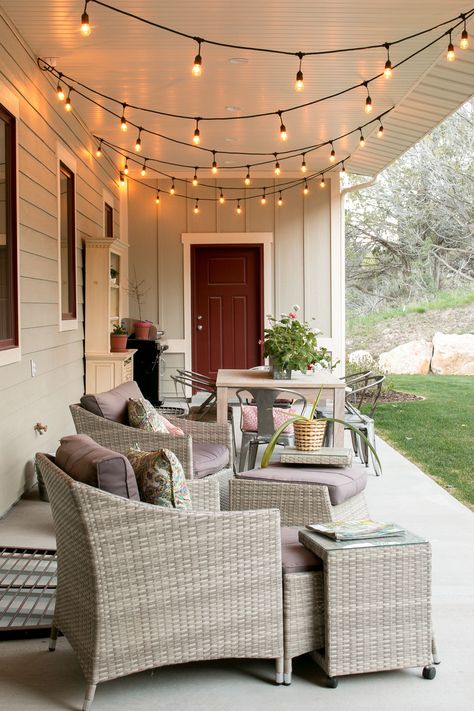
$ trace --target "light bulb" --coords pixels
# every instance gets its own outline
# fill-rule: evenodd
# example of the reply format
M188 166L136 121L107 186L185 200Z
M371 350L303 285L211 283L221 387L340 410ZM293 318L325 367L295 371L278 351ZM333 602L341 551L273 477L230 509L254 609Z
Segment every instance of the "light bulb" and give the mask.
M224 196L222 192L223 191L221 191L219 199L220 204L224 204L225 200Z
M136 140L135 147L135 151L137 152L141 152L142 146L140 135L139 135Z
M321 188L324 188L325 187L325 183L324 174L321 178L320 185Z
M367 96L365 104L365 111L367 114L372 112L373 107L372 106L372 100L370 96L371 95Z
M123 170L124 175L128 175L129 171L128 162L126 159L125 164Z
M341 172L345 172L344 173L346 172L345 163L346 162L342 161L342 165Z
M70 96L70 91L69 93L66 100L65 107L66 111L70 112L72 109L71 101Z
M281 172L280 165L278 161L277 161L275 165L275 169L274 171L277 176L279 176Z
M329 159L332 164L335 160L336 154L334 149L333 147L330 153L330 157Z
M455 52L453 42L452 44L451 32L449 32L449 42L448 46L447 55L446 56L447 60L451 62L455 60Z
M380 125L378 129L377 136L379 138L383 138L384 134L384 129L383 125Z
M265 195L266 194L262 195L261 200L262 201L260 201L262 205L265 205L266 203L266 199Z
M464 50L468 48L469 46L469 37L466 27L462 32L460 43L460 48Z
M201 76L202 70L202 58L200 54L197 54L195 57L193 66L192 70L192 74L197 77Z
M303 191L303 193L305 196L308 195L309 191L308 185L305 183Z
M170 195L174 195L175 193L175 189L174 178L173 178L170 190Z
M90 35L91 31L88 14L84 11L81 17L81 25L80 30L82 35L86 37Z
M122 116L121 119L121 129L124 133L125 132L128 130L127 122L124 116Z
M199 208L198 201L196 201L194 208L194 214L198 214L199 212Z
M102 145L102 141L100 141L98 146L96 150L96 157L99 158L101 157L102 153L101 147Z
M392 65L390 59L387 59L384 69L384 77L389 80L392 76Z
M239 201L236 209L237 214L240 215L242 211L242 209L240 205L240 203Z
M280 192L280 194L277 202L278 206L282 206L283 204L283 202L282 197Z
M195 188L198 184L197 169L195 169L195 171L192 182L192 184Z
M249 166L247 172L244 182L246 186L249 186L251 182L249 170Z
M213 174L217 174L218 170L216 161L214 160L213 159L212 167L211 169Z
M60 101L64 101L65 97L65 94L63 89L60 83L58 83L57 88L57 96Z
M307 166L304 156L302 162L301 167L301 171L304 173L308 172L307 171Z
M364 147L365 145L365 141L364 137L361 132L359 143L360 147Z
M200 132L199 128L196 127L195 132L194 130L193 141L195 145L196 143L196 145L200 143Z
M144 177L145 177L147 172L146 167L146 160L143 164L141 171L141 176Z
M121 171L120 176L120 186L123 187L125 186L125 178L123 173Z
M304 88L303 73L300 69L297 73L296 77L295 88L298 91L302 91Z
M288 136L285 125L282 123L280 127L280 137L282 141L286 141L288 137Z
M155 201L156 204L160 204L160 198L159 191L156 196Z

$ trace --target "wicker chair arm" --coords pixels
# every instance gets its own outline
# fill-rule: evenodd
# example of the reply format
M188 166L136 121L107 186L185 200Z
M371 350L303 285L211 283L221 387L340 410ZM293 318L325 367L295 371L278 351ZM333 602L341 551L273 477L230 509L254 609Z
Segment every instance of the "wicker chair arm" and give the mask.
M187 482L192 501L193 511L220 511L219 481L213 478L207 478L209 479L195 480L191 480Z
M138 445L143 451L153 451L163 448L167 448L174 452L182 465L186 478L193 479L192 439L189 435L179 436L161 433L149 432L115 422L89 412L79 405L71 405L70 410L76 427L76 431L80 434L87 434L99 444L118 452L126 454L129 448Z

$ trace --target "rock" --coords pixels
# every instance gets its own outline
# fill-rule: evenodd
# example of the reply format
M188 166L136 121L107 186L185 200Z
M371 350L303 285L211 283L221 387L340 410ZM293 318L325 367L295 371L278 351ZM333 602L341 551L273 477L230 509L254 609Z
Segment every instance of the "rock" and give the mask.
M439 332L434 334L433 342L434 350L431 365L432 371L437 374L445 374L474 375L474 334L446 334Z
M373 357L368 351L364 350L356 350L350 353L348 357L349 363L361 366L369 366L373 364Z
M430 369L430 363L433 349L431 342L424 340L414 340L398 346L389 351L380 354L379 359L379 368L384 372L394 374L428 374Z

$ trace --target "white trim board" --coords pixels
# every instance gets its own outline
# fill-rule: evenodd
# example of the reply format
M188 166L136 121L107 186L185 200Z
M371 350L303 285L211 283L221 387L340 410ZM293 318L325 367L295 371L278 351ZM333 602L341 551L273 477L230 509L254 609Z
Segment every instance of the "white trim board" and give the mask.
M263 244L264 318L267 313L272 313L273 289L272 255L273 245L273 232L252 232L224 233L214 232L212 233L182 233L181 240L183 247L183 293L184 315L184 348L178 351L172 350L172 342L168 352L184 352L185 358L185 369L192 370L192 339L191 274L191 245L247 245Z

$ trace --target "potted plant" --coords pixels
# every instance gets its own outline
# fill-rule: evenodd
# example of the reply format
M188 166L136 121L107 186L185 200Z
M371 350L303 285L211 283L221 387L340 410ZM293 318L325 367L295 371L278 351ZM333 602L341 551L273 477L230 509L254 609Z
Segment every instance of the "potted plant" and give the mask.
M112 267L110 269L110 280L112 284L116 284L117 283L117 279L119 275L119 271Z
M270 358L273 369L273 377L277 379L291 378L291 370L306 372L309 366L317 363L323 367L330 367L330 355L325 347L317 348L317 335L320 331L307 322L302 322L297 319L297 312L300 308L296 304L288 314L284 314L278 319L271 315L266 316L271 324L264 332L264 356Z
M144 298L149 289L145 289L144 286L145 280L138 281L135 267L134 269L134 278L129 283L128 294L136 301L138 310L139 320L135 321L134 326L135 338L140 339L147 339L149 335L149 331L152 324L150 321L142 320L142 306L144 302Z
M111 352L127 352L127 343L128 335L126 330L119 322L113 326L113 329L110 335Z

